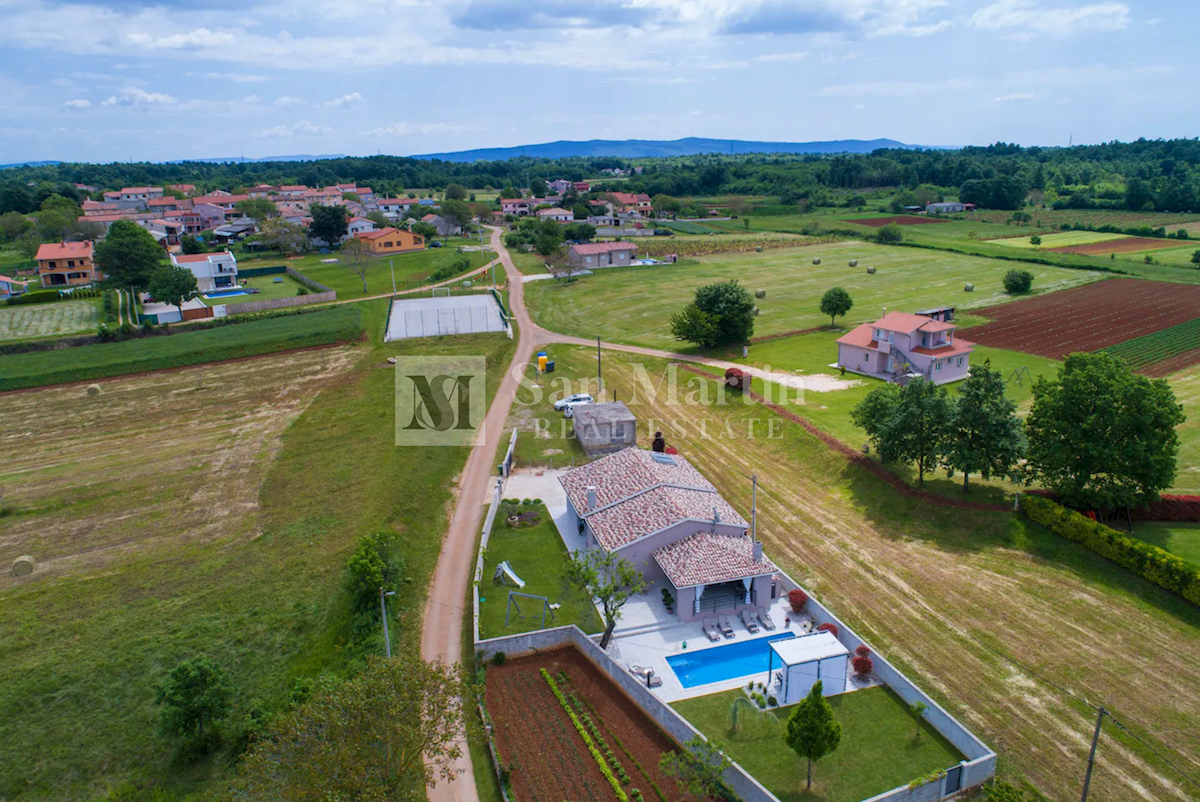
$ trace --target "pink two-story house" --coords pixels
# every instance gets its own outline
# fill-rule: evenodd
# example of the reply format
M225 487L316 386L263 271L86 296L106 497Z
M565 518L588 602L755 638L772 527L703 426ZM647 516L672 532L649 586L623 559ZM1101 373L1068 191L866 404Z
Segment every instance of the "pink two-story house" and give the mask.
M939 385L963 379L968 375L970 356L975 344L955 337L956 324L929 316L896 312L890 312L873 323L860 325L838 340L838 365L850 371L891 381L905 382L909 379L920 377Z

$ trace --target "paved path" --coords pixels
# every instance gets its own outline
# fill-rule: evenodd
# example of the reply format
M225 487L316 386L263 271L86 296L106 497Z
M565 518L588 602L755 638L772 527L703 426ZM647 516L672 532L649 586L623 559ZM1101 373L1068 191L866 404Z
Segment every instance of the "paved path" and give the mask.
M481 527L484 507L490 496L494 468L493 461L518 385L513 368L531 362L534 352L533 335L535 328L524 307L521 276L501 242L499 229L492 228L490 242L510 280L509 308L519 324L516 352L501 381L486 417L485 436L476 440L459 481L458 496L431 585L424 619L421 649L423 660L440 659L450 664L461 663L464 617L470 613L464 606L474 561L475 538ZM477 802L478 795L464 736L460 741L464 754L455 767L461 772L455 781L441 782L427 793L430 802Z

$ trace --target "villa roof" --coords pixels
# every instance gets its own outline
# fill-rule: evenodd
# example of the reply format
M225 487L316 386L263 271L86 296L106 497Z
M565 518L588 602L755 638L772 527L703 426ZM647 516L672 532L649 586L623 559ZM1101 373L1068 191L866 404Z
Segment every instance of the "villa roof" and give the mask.
M715 514L721 524L742 528L749 524L686 459L678 455L669 456L631 447L565 473L559 480L574 508L588 523L601 546L610 551L627 545L643 537L685 520L713 520ZM589 486L596 490L596 507L589 511L587 503Z
M551 207L551 208L540 210L536 213L541 216L559 215L566 214L573 214L569 211L558 207Z
M66 259L84 257L90 258L93 254L93 243L89 239L84 241L47 243L41 245L38 250L35 259L39 261L43 260Z
M174 254L172 257L175 262L179 264L203 262L208 261L210 257L233 256L229 250L221 252L196 254Z
M618 242L585 243L570 246L570 250L581 255L592 255L611 252L623 251L627 250L636 251L638 247L635 243L624 241Z
M699 532L654 551L652 555L676 589L771 574L778 570L774 563L764 555L755 561L753 543L749 536L723 533Z
M907 349L911 353L934 357L946 357L969 353L974 349L976 343L955 337L952 343L946 343L935 348L918 346ZM856 327L835 342L841 344L863 348L878 349L878 343L874 338L874 328L880 328L878 322L874 324L867 323ZM928 330L937 331L955 329L953 325L946 326L939 323L940 328L932 329L925 327L918 327L924 331Z

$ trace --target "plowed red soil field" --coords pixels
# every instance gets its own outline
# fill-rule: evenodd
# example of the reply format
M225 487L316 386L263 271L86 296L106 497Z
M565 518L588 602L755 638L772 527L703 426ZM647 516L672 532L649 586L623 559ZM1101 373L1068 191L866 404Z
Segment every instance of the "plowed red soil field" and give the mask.
M852 219L847 219L843 222L848 222L871 227L879 228L891 223L895 223L899 225L918 225L950 222L945 220L929 217L920 217L914 216L902 215L889 217Z
M1187 285L1132 279L1113 279L976 311L993 322L963 330L964 338L984 345L1020 351L1060 360L1071 352L1092 352L1200 317L1200 285Z
M1166 248L1178 247L1187 241L1142 237L1128 237L1080 245L1045 249L1050 252L1085 255L1101 255L1111 253L1127 253Z
M695 802L695 798L681 793L677 784L658 767L662 754L679 748L645 714L573 646L510 659L503 665L486 669L486 700L501 761L512 768L511 782L518 802L560 802L564 800L617 800L614 791L602 774L582 739L539 671L545 667L569 700L574 693L631 780L623 789L629 794L636 787L647 800L656 799L655 786L672 802Z

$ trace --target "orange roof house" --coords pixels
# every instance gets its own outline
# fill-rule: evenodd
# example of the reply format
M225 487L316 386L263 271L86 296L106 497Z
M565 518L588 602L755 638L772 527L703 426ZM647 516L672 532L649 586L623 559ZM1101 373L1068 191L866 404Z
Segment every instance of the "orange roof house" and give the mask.
M965 378L969 372L969 360L975 344L955 337L956 325L927 315L890 312L879 320L858 326L837 340L839 365L853 372L903 383L912 378L920 377L939 385Z
M94 266L94 246L91 240L76 242L45 243L40 246L35 258L38 265L38 273L42 288L62 288L87 285L103 279L103 275Z
M392 227L387 227L374 231L358 232L355 237L364 242L369 252L375 255L387 255L421 250L425 249L425 241L423 236Z

